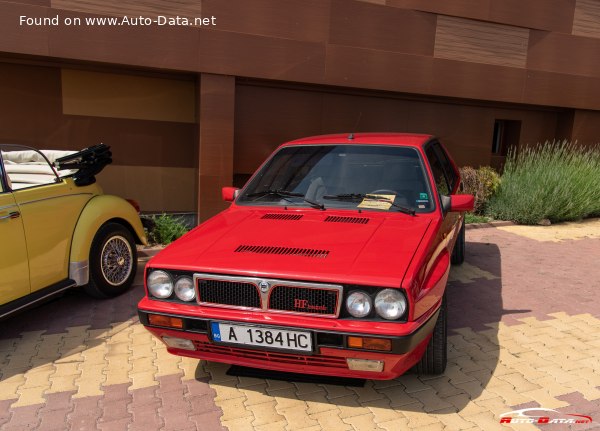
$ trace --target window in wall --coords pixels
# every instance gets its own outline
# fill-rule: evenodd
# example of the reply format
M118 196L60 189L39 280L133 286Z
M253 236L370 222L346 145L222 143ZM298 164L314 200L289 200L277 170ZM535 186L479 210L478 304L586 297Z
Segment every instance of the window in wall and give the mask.
M521 121L513 120L496 120L494 126L492 145L492 154L498 156L506 156L511 148L517 148L519 143L521 126Z

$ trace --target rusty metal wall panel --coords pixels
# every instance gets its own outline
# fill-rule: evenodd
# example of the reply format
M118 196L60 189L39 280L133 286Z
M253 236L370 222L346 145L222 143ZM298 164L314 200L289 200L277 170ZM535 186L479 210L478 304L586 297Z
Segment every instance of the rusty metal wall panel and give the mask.
M577 0L575 9L572 34L582 36L600 38L600 2L596 0Z
M555 72L569 75L595 77L600 77L600 55L590 55L590 53L600 53L600 38L581 37L568 34L554 33L532 30L530 34L530 44L527 67L532 70Z
M147 0L143 1L131 0L51 0L51 4L52 8L68 10L101 15L122 16L141 16L150 17L158 15L173 17L178 15L193 18L201 15L201 2L197 0Z
M542 30L563 32L570 33L572 28L575 0L461 0L443 1L421 0L387 0L386 5L395 7L429 12L443 15L459 17Z
M238 33L249 34L313 42L326 42L329 36L330 2L321 0L286 0L285 2L269 0L202 0L202 15L206 17L215 16L217 25L213 29Z
M446 16L438 16L434 57L470 62L492 64L496 65L522 68L526 67L529 30L522 28Z
M354 1L340 0L332 0L329 43L332 44L411 54L431 56L433 52L436 24L436 16L432 14Z

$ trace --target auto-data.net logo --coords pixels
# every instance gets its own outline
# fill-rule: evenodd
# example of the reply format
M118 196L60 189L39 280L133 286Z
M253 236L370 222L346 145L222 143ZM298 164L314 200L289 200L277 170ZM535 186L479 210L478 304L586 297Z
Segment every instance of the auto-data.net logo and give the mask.
M542 408L525 408L527 409L516 410L504 413L500 415L500 423L505 424L585 424L593 422L591 416L575 414L565 414L552 409Z

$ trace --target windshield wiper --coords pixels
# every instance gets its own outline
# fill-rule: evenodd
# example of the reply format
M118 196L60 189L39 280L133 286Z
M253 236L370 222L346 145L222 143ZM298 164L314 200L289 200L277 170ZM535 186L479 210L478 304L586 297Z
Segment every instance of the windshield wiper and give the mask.
M374 201L385 202L396 208L401 212L410 215L415 216L415 210L397 204L393 202L393 200L377 196L378 195L368 194L352 193L350 194L326 195L322 199L345 201L356 201L365 199Z
M246 195L248 198L255 197L259 199L265 196L277 196L287 201L287 202L294 203L294 202L286 198L290 197L298 197L302 198L305 202L309 204L314 208L322 210L326 209L324 205L306 198L304 194L300 193L283 190L266 190L264 191L251 193Z

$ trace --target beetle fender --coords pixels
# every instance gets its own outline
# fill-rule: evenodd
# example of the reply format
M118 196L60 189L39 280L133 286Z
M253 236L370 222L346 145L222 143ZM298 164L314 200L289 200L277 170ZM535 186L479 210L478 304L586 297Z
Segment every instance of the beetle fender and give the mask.
M69 277L76 281L77 285L87 284L89 280L89 265L88 260L92 242L96 234L102 225L109 221L114 221L122 223L131 229L137 242L145 245L147 241L139 216L133 206L120 197L109 195L98 195L91 199L86 205L81 213L74 231L70 254Z

